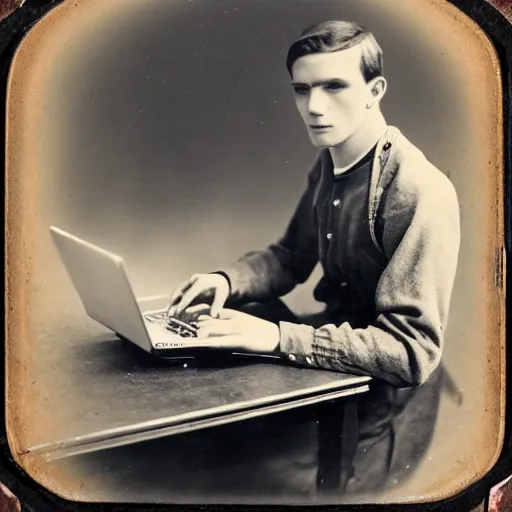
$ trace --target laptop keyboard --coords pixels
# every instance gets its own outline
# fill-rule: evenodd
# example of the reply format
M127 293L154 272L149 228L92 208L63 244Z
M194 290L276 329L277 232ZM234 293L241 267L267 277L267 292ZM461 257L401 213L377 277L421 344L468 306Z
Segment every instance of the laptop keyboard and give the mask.
M167 318L165 310L160 312L154 312L145 314L144 317L148 320L160 324L167 330L182 337L197 337L197 326L193 323L187 323L182 321L175 318Z

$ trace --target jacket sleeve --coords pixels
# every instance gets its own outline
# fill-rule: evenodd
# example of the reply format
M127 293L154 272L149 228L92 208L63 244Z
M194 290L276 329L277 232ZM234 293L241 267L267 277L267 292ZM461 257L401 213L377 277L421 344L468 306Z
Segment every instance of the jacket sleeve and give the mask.
M318 250L318 238L313 204L318 180L320 175L320 157L318 157L308 175L307 187L303 193L283 236L276 242L271 244L263 250L248 252L229 267L218 269L215 273L220 273L228 279L230 286L230 295L228 303L236 305L254 301L263 301L282 296L290 292L297 284L305 282L311 274L319 259Z
M458 199L453 185L439 172L425 179L422 184L405 193L401 190L387 195L393 198L386 206L383 218L382 247L388 259L388 264L381 277L376 292L377 321L365 328L352 328L348 322L339 325L324 325L316 329L306 325L298 325L280 322L280 351L298 364L378 378L398 386L413 386L423 384L439 364L457 265L460 240L460 224Z

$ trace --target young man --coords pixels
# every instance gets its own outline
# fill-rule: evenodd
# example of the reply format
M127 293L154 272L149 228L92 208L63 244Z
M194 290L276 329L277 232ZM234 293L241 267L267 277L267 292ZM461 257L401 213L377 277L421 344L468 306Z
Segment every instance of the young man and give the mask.
M354 23L331 20L309 28L290 47L287 60L297 107L313 144L321 150L309 174L307 186L286 231L280 240L263 250L245 255L230 267L211 274L194 275L173 293L168 315L180 315L190 304L213 299L209 313L199 316L199 336L208 338L215 345L254 352L283 354L298 365L372 376L398 386L411 386L423 384L439 365L457 264L460 240L459 204L453 185L398 129L387 124L379 106L388 86L383 74L382 51L372 34ZM239 310L242 304L269 302L286 294L309 277L319 260L325 273L315 290L315 299L326 303L324 319L320 325L302 324L289 313L272 321Z

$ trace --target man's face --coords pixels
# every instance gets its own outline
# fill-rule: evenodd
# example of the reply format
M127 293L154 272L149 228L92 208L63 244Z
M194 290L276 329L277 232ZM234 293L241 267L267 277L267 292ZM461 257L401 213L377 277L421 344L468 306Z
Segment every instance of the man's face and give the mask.
M292 69L293 77L292 82L297 108L306 126L313 145L317 147L331 147L341 144L351 137L360 127L367 118L370 112L366 105L372 100L371 85L366 82L361 69L361 50L358 45L352 48L331 53L322 53L306 55L296 60Z

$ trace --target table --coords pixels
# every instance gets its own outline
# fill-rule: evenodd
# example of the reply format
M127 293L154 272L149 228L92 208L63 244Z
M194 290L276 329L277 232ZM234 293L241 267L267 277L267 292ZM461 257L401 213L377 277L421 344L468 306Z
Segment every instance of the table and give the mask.
M85 317L82 310L68 302L65 321L58 319L54 326L40 331L36 354L39 367L34 384L40 395L37 417L41 425L50 424L51 428L38 428L35 436L31 434L23 457L35 462L46 486L61 496L91 501L117 501L143 503L257 503L261 499L274 503L312 503L308 493L326 489L335 504L363 490L386 485L392 474L402 479L413 471L427 446L434 425L439 395L437 378L431 385L398 393L367 378L295 367L285 363L238 359L169 365L114 337L111 332ZM382 426L392 426L398 433L383 437ZM400 463L397 468L387 467L391 453ZM411 423L413 432L421 431L419 447L411 436ZM393 403L400 404L398 408L388 409Z
M91 328L91 323L82 321L82 328L63 330L62 335L71 337L59 341L53 364L59 368L60 376L59 400L64 406L55 411L60 416L44 441L28 447L25 453L40 454L50 460L116 447L218 426L349 397L368 391L370 378L295 367L284 361L270 361L265 358L220 356L216 359L167 362L146 353L131 343L120 340L101 327L87 335L87 327Z

